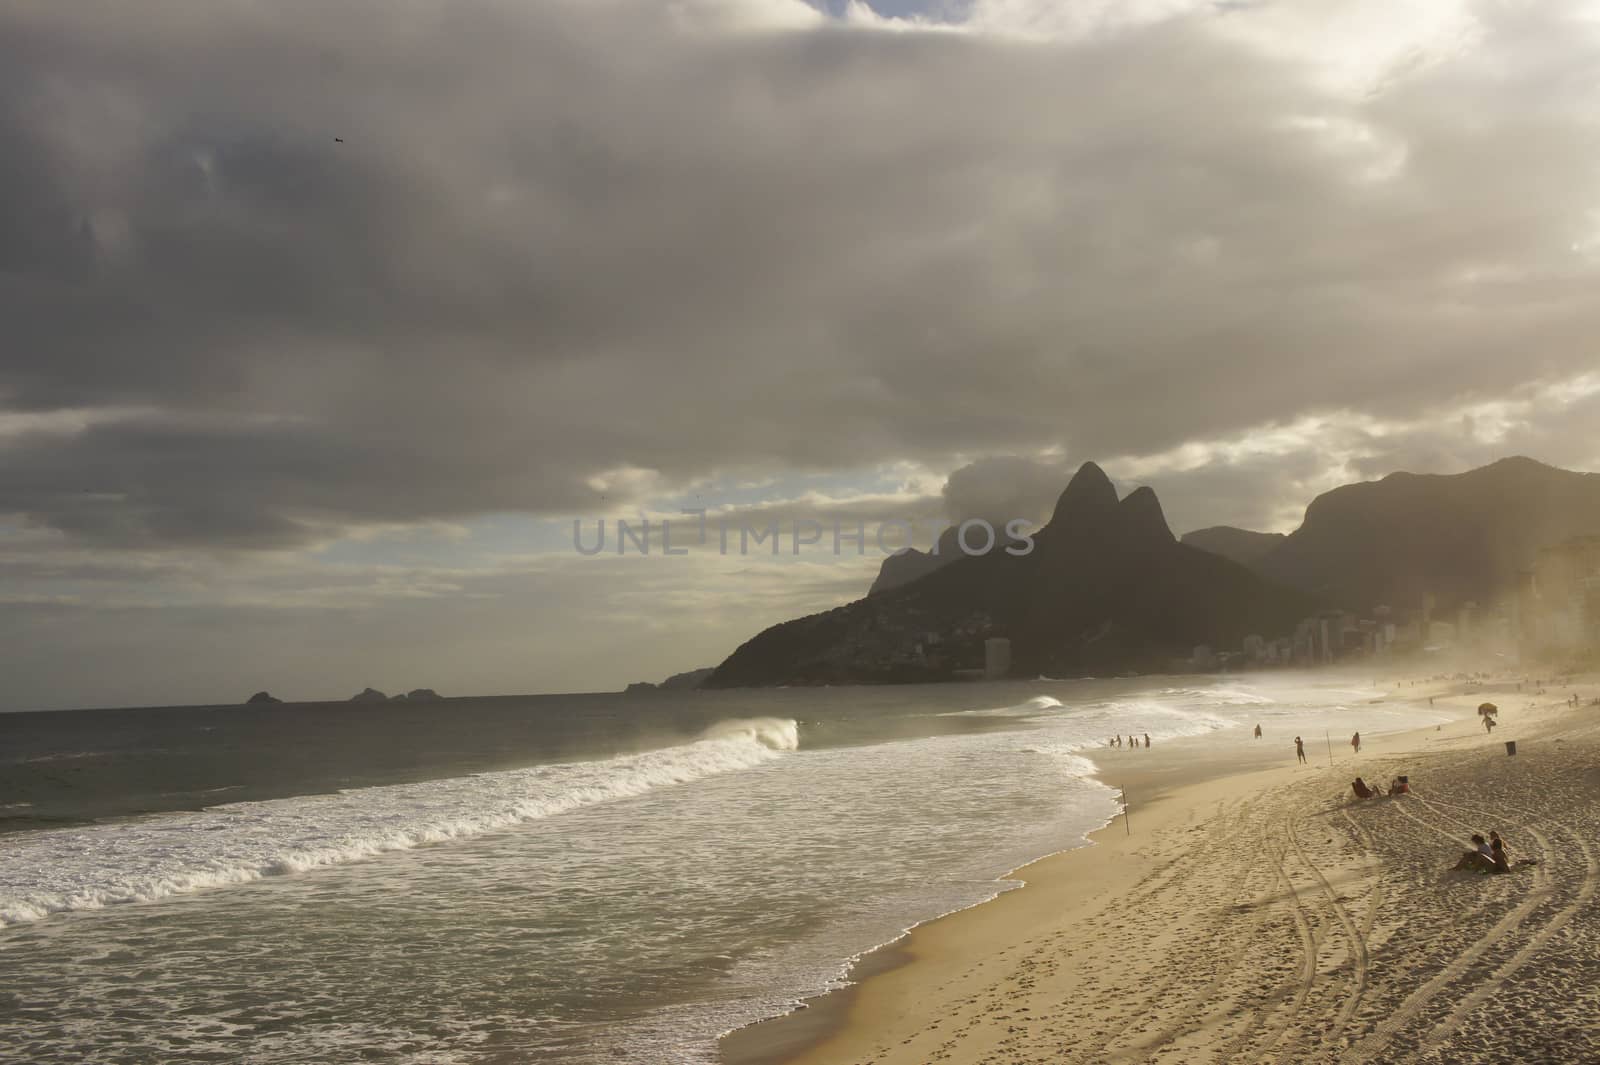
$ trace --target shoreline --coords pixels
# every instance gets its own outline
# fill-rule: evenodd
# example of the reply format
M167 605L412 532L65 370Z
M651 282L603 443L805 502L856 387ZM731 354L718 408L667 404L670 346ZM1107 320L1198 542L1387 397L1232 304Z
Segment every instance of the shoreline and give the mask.
M1181 741L1167 741L1161 755L1131 767L1100 747L1079 752L1095 763L1098 780L1127 792L1131 825L1121 815L1088 835L1085 844L1039 858L996 879L1021 883L982 903L916 925L896 940L862 956L850 967L845 987L811 998L793 1012L726 1033L718 1044L724 1065L834 1065L841 1062L927 1062L952 1051L936 1041L944 1014L932 1003L955 988L978 994L993 985L982 972L999 970L1024 948L1084 936L1106 923L1139 918L1118 910L1117 899L1158 878L1162 868L1204 846L1208 827L1224 809L1257 803L1271 788L1295 788L1349 795L1346 776L1398 758L1410 763L1450 752L1487 749L1474 709L1483 698L1496 698L1519 720L1519 739L1536 718L1563 717L1552 696L1517 695L1507 682L1485 686L1447 681L1427 681L1384 690L1381 697L1425 709L1449 715L1448 723L1370 736L1357 756L1344 749L1318 764L1314 741L1308 745L1309 765L1297 765L1279 737L1272 743L1248 740L1242 749L1195 759ZM999 1002L988 1017L969 1018L961 1042L981 1041L987 1053L999 1054L1005 1036L1014 1039L1030 1008L1009 1015ZM1541 701L1541 709L1531 717L1519 702Z

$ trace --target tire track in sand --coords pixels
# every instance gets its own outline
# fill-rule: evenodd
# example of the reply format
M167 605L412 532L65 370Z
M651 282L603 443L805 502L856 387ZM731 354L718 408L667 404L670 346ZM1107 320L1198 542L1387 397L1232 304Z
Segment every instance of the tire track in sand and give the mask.
M1269 898L1258 894L1249 904L1245 900L1253 894L1251 887L1263 855L1263 849L1255 846L1243 873L1235 884L1229 903L1210 924L1211 939L1227 938L1233 942L1232 948L1204 985L1189 992L1187 997L1194 1007L1192 1012L1174 1011L1176 1018L1169 1024L1152 1034L1110 1053L1109 1061L1148 1061L1164 1047L1183 1035L1205 1027L1218 1017L1232 1015L1236 1010L1233 1004L1220 1008L1216 1004L1223 986L1238 970L1244 958L1254 945L1255 938L1266 918ZM1161 1000L1180 978L1175 971L1150 993L1151 1000ZM1252 915L1242 934L1229 925L1229 918L1237 915L1246 908ZM1236 814L1231 818L1224 833L1230 841L1236 837L1236 830L1244 828L1244 819Z
M1494 970L1488 979L1459 1001L1451 1013L1428 1032L1412 1057L1417 1057L1443 1044L1469 1014L1480 1006L1549 943L1550 939L1591 903L1600 885L1600 862L1583 836L1564 824L1549 818L1537 818L1558 829L1577 844L1586 864L1584 874L1573 899L1560 909ZM1529 823L1520 827L1534 837L1543 855L1540 864L1553 860L1554 851L1546 837ZM1485 812L1460 804L1446 803L1480 815ZM1525 816L1533 816L1528 811L1505 807Z
M1244 1054L1245 1048L1258 1041L1259 1034L1265 1027L1269 1032L1264 1047L1250 1056L1256 1061L1264 1060L1267 1051L1284 1037L1290 1022L1286 1020L1274 1029L1267 1023L1274 1013L1281 1012L1283 1002L1292 997L1297 1005L1303 1002L1314 976L1316 944L1315 936L1298 901L1298 894L1283 868L1280 851L1272 846L1267 827L1258 830L1258 854L1266 860L1267 869L1280 893L1279 897L1289 903L1289 912L1298 934L1297 941L1301 956L1299 971L1249 1009L1249 1021L1220 1047L1216 1057L1216 1061L1230 1061ZM1274 908L1270 897L1263 897L1259 904L1263 917Z
M1370 961L1366 937L1353 920L1321 870L1305 851L1296 832L1293 818L1285 820L1287 835L1296 853L1313 875L1330 905L1335 918L1349 939L1349 949L1353 970L1353 987L1336 1015L1333 1026L1328 1034L1331 1038L1342 1032L1351 1019L1368 987L1370 966Z
M1547 866L1549 858L1548 844L1537 836L1543 853L1541 864L1534 869L1541 880L1519 904L1500 918L1487 933L1454 957L1432 977L1401 1001L1400 1005L1367 1036L1345 1050L1339 1059L1342 1065L1359 1065L1378 1059L1381 1051L1398 1033L1419 1016L1423 1009L1448 987L1459 982L1477 969L1477 960L1497 942L1520 927L1530 914L1545 901L1550 892ZM1454 839L1451 834L1421 819L1397 803L1392 808L1429 831Z
M1298 933L1301 961L1297 977L1286 985L1292 989L1292 1000L1287 1008L1273 1011L1274 1020L1268 1027L1269 1035L1254 1056L1260 1061L1288 1037L1295 1021L1300 1015L1316 979L1318 940L1298 890L1284 865L1285 850L1269 838L1269 830L1263 830L1261 838L1262 850L1289 906L1289 912ZM1256 1012L1254 1022L1224 1047L1221 1060L1229 1060L1240 1052L1267 1019L1268 1004L1264 1003ZM1291 1052L1294 1045L1292 1041L1282 1052L1277 1060L1281 1060Z

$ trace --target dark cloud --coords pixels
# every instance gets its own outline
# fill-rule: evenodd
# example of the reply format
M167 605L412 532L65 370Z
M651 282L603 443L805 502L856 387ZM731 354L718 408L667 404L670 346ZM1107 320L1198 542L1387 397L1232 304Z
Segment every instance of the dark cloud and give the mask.
M1578 83L1595 58L1593 32L1553 9L1480 13L1487 29L1478 48L1359 99L1330 94L1292 62L1246 46L1191 17L1076 44L839 29L735 32L673 5L466 2L442 8L288 3L11 4L0 17L0 307L7 325L0 393L10 410L138 408L142 419L8 444L0 454L0 507L100 543L285 545L359 523L454 518L497 510L559 511L596 503L588 478L623 465L659 470L669 484L731 468L830 470L880 461L1061 447L1078 457L1144 454L1308 411L1354 408L1382 418L1578 373L1599 320L1593 260L1572 248L1594 236L1595 120Z
M1016 456L992 456L963 465L950 474L942 490L947 518L954 521L982 518L996 528L1003 528L1008 522L1019 518L1029 522L1044 522L1049 516L1075 469L1062 460L1046 461Z
M971 20L985 32L902 32L825 22L796 0L403 4L154 0L140 5L22 1L0 6L0 613L14 703L204 699L269 685L312 696L396 683L478 691L617 685L715 661L761 625L845 600L865 588L877 560L576 559L518 569L505 542L407 549L352 539L500 514L614 514L768 477L772 490L734 492L729 518L766 522L1043 516L1080 460L1099 459L1122 487L1155 486L1176 532L1217 523L1285 529L1317 491L1398 468L1452 471L1516 452L1579 469L1598 466L1591 339L1600 325L1595 25L1563 5L1475 5L1462 40L1400 48L1388 23L1366 43L1380 68L1352 91L1320 67L1351 38L1291 33L1310 5L1208 5L1009 1L875 5L878 11ZM905 469L899 492L869 473Z

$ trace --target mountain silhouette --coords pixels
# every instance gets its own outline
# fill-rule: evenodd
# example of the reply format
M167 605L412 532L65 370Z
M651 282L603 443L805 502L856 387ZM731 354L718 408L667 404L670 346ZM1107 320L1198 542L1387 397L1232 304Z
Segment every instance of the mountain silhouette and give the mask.
M953 526L941 532L935 551L926 552L913 548L886 557L881 564L879 572L869 590L868 595L880 594L913 582L963 557L958 540L958 529Z
M932 680L982 664L985 638L1010 638L1014 674L1023 676L1069 671L1161 668L1201 643L1236 648L1247 634L1282 634L1317 606L1310 596L1275 585L1237 563L1175 540L1154 491L1143 487L1120 501L1110 479L1093 463L1083 464L1062 493L1048 524L1035 535L1032 552L1017 555L1000 548L979 557L960 557L907 583L829 611L770 627L742 645L708 678L707 687Z
M1248 564L1261 575L1349 609L1364 611L1381 604L1414 609L1431 593L1441 609L1451 609L1471 600L1486 605L1513 590L1518 571L1531 567L1539 550L1577 536L1600 533L1600 475L1562 470L1524 457L1514 457L1457 475L1392 474L1380 480L1344 486L1320 495L1308 506L1302 526ZM1230 538L1207 529L1205 538L1193 533L1185 541L1211 545ZM1246 537L1263 536L1230 529Z
M1181 538L1184 543L1248 566L1252 566L1284 542L1286 535L1281 533L1264 533L1228 526L1215 526L1187 533Z

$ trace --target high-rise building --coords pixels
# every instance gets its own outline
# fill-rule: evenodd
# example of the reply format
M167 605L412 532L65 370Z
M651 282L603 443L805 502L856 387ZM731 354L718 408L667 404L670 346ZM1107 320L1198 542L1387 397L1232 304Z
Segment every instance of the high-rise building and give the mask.
M985 640L985 658L984 675L986 679L1003 679L1009 675L1011 663L1011 646L1009 638L992 637Z

